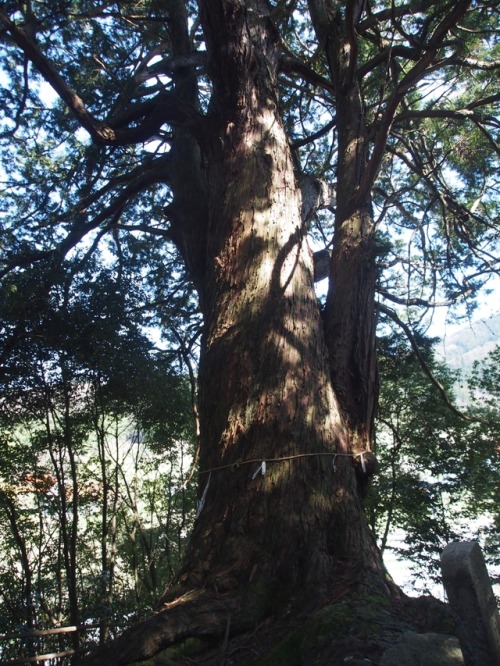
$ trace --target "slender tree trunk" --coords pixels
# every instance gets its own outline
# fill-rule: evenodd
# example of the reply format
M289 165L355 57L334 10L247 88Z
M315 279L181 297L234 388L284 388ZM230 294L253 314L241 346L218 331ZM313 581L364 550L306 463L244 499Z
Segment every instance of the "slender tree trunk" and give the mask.
M58 509L60 524L59 532L62 546L62 556L66 578L66 589L68 597L68 620L73 625L78 625L80 620L77 577L78 515L78 483L77 468L71 420L70 389L64 359L62 359L62 394L61 407L58 412L51 388L47 385L46 406L46 431L49 456L53 466L56 479L60 503ZM79 635L76 631L71 638L73 647L77 649L79 645ZM69 479L66 471L69 466Z
M28 629L32 629L35 624L35 611L33 581L33 570L31 564L27 546L20 523L18 512L15 502L6 491L0 489L0 499L9 522L13 539L18 549L20 563L23 575L22 586L22 602L25 607L25 612L19 614L19 620Z
M69 550L65 557L66 561L69 607L69 618L72 625L78 625L80 621L80 615L77 578L78 532L79 528L78 477L74 436L71 420L71 403L70 382L66 376L66 369L65 362L63 359L62 369L64 400L64 412L63 435L65 451L68 457L69 464L71 491L70 510L67 516L66 526L70 532L66 536L66 544ZM72 643L75 649L79 648L80 638L78 631L72 635ZM60 469L63 469L62 460ZM66 509L70 508L66 504ZM66 486L63 491L66 492Z
M100 586L99 594L103 604L109 601L107 598L109 589L108 544L109 530L109 499L110 485L108 480L108 476L106 454L106 440L105 417L100 402L100 382L98 377L94 380L93 393L93 409L94 431L96 439L100 471L100 477L99 482L103 490L103 495L101 509L100 549L101 561ZM109 637L109 629L106 625L106 618L100 618L99 642L102 643Z

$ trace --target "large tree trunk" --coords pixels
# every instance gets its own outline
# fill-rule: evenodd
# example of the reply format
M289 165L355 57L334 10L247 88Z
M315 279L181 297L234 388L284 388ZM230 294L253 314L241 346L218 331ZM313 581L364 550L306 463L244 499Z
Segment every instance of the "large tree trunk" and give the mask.
M356 73L357 63L357 42L354 28L363 10L363 3L349 3L344 12L336 0L310 0L309 6L316 33L324 48L332 79L336 85L336 125L339 144L338 151L335 243L331 261L330 278L325 317L326 340L329 352L333 386L349 431L351 449L358 454L372 450L372 437L378 390L375 345L375 292L377 277L375 257L375 231L371 215L370 180L366 178L368 155L366 117Z
M337 339L331 364L313 282L313 264L301 220L301 198L290 149L279 112L277 94L277 50L273 30L263 14L246 10L244 2L212 2L203 17L214 87L210 128L203 142L200 164L205 180L207 220L197 231L177 225L174 232L184 255L198 258L201 238L205 248L203 275L196 275L204 321L204 336L199 375L201 432L199 512L178 584L163 595L162 612L147 625L128 633L110 652L107 663L126 663L139 654L144 657L187 635L223 634L230 615L232 628L243 628L280 605L323 606L359 584L386 594L381 558L362 511L352 456L359 448L361 422L349 417L349 395L355 384L335 375L339 366L346 372L352 356L330 330L345 325L350 334L361 311L349 312L349 296L329 298L330 339ZM348 290L347 282L360 267L357 259L347 276L336 274L335 283ZM372 283L366 292L355 296L369 311ZM364 344L361 330L354 345ZM348 239L337 250L337 256L345 250ZM371 319L368 345L372 345ZM342 393L340 405L334 389Z
M209 585L220 591L258 580L305 590L312 596L329 595L329 586L338 579L339 567L359 572L377 566L356 490L350 433L346 428L333 391L320 313L314 291L312 260L304 238L300 214L301 202L288 143L281 121L276 96L277 55L270 23L250 13L220 14L212 3L204 31L212 35L211 54L218 123L205 147L208 178L209 208L206 275L201 299L205 323L204 351L200 363L201 468L200 493L206 491L181 579L188 587ZM264 461L267 473L257 472Z

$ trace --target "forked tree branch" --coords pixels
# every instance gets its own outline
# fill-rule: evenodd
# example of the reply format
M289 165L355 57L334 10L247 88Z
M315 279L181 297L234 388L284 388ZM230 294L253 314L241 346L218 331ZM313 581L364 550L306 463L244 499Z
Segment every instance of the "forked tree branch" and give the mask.
M28 34L9 19L7 15L0 10L0 20L14 41L67 106L79 123L89 134L95 143L105 145L125 145L144 142L152 138L165 123L188 127L194 131L203 123L204 116L169 91L161 91L155 99L137 107L128 113L127 120L133 120L137 117L143 117L142 123L136 126L119 129L112 121L104 122L97 120L89 111L82 100L64 80L51 62L40 50ZM118 122L119 127L124 124L124 119L120 118Z
M427 44L423 44L421 48L421 57L405 75L397 85L382 117L375 137L373 149L362 181L359 188L358 197L362 200L370 190L379 171L387 142L397 109L409 90L414 86L430 71L441 67L451 59L447 58L436 64L437 50L446 35L466 13L472 0L461 0L455 3L449 13L444 17L436 28Z

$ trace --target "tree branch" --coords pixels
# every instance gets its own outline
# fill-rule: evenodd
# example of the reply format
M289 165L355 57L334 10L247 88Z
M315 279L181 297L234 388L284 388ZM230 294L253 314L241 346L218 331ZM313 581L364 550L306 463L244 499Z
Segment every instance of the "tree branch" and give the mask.
M93 139L104 142L109 139L110 133L108 128L95 120L85 107L82 100L66 83L48 60L40 51L32 40L23 29L17 26L0 10L0 20L15 42L39 71L45 79L67 105L80 123L89 133Z
M50 259L55 259L59 261L88 234L109 218L114 218L116 223L126 206L135 196L151 185L159 181L156 161L147 169L140 167L134 170L126 179L126 185L110 204L104 208L90 221L75 222L72 228L66 236L53 250L26 252L21 255L15 255L7 259L4 263L5 267L0 273L0 278L9 273L12 269ZM114 181L108 184L97 193L81 202L78 211L72 211L76 218L84 216L90 203L96 203L102 195L106 193L112 185L118 182ZM71 211L65 213L65 219L71 216ZM165 164L164 158L159 159Z
M417 306L428 308L432 308L449 307L457 303L471 295L475 290L469 286L454 297L445 301L435 302L420 298L402 298L390 293L382 288L377 288L377 292L385 298L395 303L406 307Z
M476 113L471 109L466 107L461 109L433 109L411 110L406 110L394 117L394 123L404 120L415 118L446 118L461 121L468 118L477 124L485 123L500 127L500 121L492 116L488 116L484 117Z
M394 91L392 97L389 101L375 137L373 149L362 181L359 188L358 196L362 201L372 186L380 167L387 141L393 122L396 110L410 88L416 84L420 79L432 69L436 69L442 66L451 59L442 60L436 66L436 48L441 44L444 37L466 12L472 0L462 0L455 4L449 13L444 17L436 28L427 44L422 45L423 54L420 59L401 80Z
M349 57L345 85L349 89L353 86L356 70L356 66L358 58L358 43L357 28L365 6L365 0L348 0L346 8L345 18L346 34L349 45Z
M455 65L461 66L465 68L488 71L500 69L500 61L498 60L493 61L489 62L472 58L455 58Z
M374 70L377 66L388 63L390 59L400 57L408 60L415 61L419 60L420 53L418 49L414 47L409 47L402 45L388 45L377 53L374 57L363 65L359 67L357 73L360 78L362 78L367 74Z
M315 141L325 135L335 127L337 123L335 118L328 123L323 127L316 132L302 139L292 142L291 147L293 149L297 149Z
M18 27L0 9L0 20L16 43L68 107L81 126L87 131L95 143L103 145L127 145L146 141L154 136L164 123L188 127L194 130L203 122L204 116L196 111L192 106L183 102L172 93L167 91L159 93L156 98L130 110L123 116L117 119L116 124L112 121L105 123L97 120L89 111L82 100L67 84L50 61L39 49L35 43L22 28ZM139 126L125 129L118 129L128 122L139 117L143 117L144 121Z
M432 372L427 363L420 350L417 342L410 327L399 318L395 311L380 302L376 304L377 309L385 314L403 329L418 360L424 373L435 387L438 391L445 405L458 417L467 421L473 422L477 419L468 416L456 408L447 396L446 391L442 385Z
M285 73L296 73L309 83L335 94L335 87L331 81L317 73L305 63L296 56L287 50L287 55L283 55L280 57L279 70Z

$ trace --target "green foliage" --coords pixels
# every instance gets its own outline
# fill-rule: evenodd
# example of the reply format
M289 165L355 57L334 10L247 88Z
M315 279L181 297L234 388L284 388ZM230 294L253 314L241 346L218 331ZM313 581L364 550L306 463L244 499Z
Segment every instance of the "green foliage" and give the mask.
M117 626L150 613L165 586L175 577L193 515L194 487L186 485L193 454L194 435L190 382L181 372L178 353L165 345L159 350L144 332L144 293L133 281L103 262L92 272L74 274L70 264L54 278L47 269L10 275L3 285L5 297L0 305L6 343L16 335L16 344L5 357L1 379L3 397L0 407L0 538L1 634L25 627L84 622L102 625L101 638L106 635L105 625ZM3 647L2 658L18 656L19 645L13 643L10 654Z
M380 473L375 478L367 509L373 526L383 549L392 548L398 555L411 563L414 583L418 589L428 589L429 584L440 581L440 555L444 546L452 540L478 539L486 553L490 565L499 564L493 546L498 527L498 476L495 466L495 445L500 419L497 399L499 378L493 369L497 360L494 355L483 365L477 365L471 381L476 397L467 411L468 417L462 418L444 403L437 388L430 383L413 351L402 336L389 335L379 341L380 353L381 394L377 424L377 454L380 464ZM419 339L419 347L425 351L425 362L451 398L459 375L435 360L432 340ZM476 405L479 399L488 404L486 411ZM403 541L394 539L398 532L404 535Z
M179 89L195 108L208 110L212 84L203 63L178 69L171 63L187 53L202 57L206 51L196 3L180 3L177 9L151 1L121 5L74 2L57 5L43 0L35 6L10 3L4 11L34 38L38 48L98 122L108 121L118 130L150 126L142 139L102 149L90 141L64 103L53 94L49 95L35 64L26 61L21 49L4 31L0 49L3 76L0 80L0 150L3 186L0 222L6 270L78 252L81 259L105 243L113 254L122 257L122 266L134 259L134 246L169 280L160 261L151 261L153 253L161 252L179 212L177 199L184 199L191 186L185 181L178 191L176 173L193 174L187 154L178 161L176 118L171 119L161 96ZM367 125L367 151L383 139L385 116L404 77L409 75L426 53L433 52L432 61L405 91L404 101L389 124L385 155L372 190L375 221L379 232L391 237L392 247L381 263L381 289L403 301L418 299L420 305L445 298L452 304L477 291L488 281L497 264L498 172L498 6L490 1L482 8L473 2L448 37L434 45L432 36L450 12L450 3L401 6L394 15L391 3L383 1L368 10L355 30L359 91ZM279 88L282 113L301 173L335 182L339 151L335 83L329 82L329 62L306 3L277 4L272 17L288 60L280 72ZM310 232L328 246L334 237L332 208L315 213ZM161 123L147 122L160 104L166 108ZM154 283L160 277L153 271L146 277ZM338 21L348 20L340 6Z
M469 378L470 399L477 417L479 419L475 434L477 449L470 456L467 479L474 489L472 500L475 511L492 516L493 520L486 535L485 548L491 561L496 565L500 565L500 555L498 551L498 544L500 533L500 471L498 463L500 452L500 416L499 412L500 380L499 366L500 354L500 347L497 346L482 362L477 361Z

